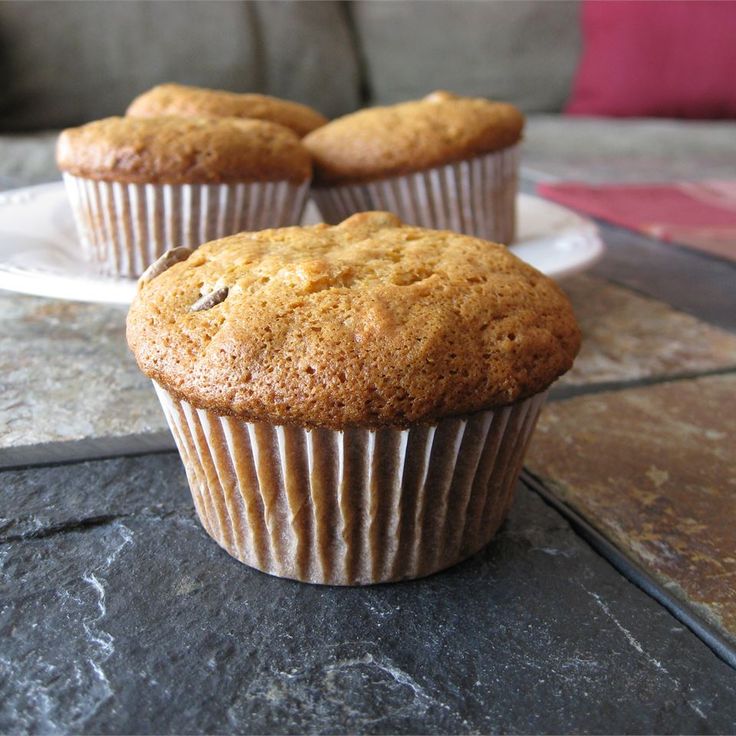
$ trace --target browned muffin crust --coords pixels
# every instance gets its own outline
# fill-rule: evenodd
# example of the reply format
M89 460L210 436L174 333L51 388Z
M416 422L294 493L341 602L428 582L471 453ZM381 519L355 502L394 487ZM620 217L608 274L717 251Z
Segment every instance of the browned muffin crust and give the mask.
M570 367L579 347L580 334L568 300L554 282L512 255L505 247L467 236L406 226L390 213L360 213L335 226L294 227L239 234L200 246L191 256L140 287L127 318L127 340L142 371L177 396L203 409L248 420L339 429L348 426L403 426L507 404L541 391ZM211 308L191 311L202 296L215 293Z
M78 176L98 180L131 183L186 184L226 183L258 181L305 181L311 176L311 161L308 153L294 133L283 126L259 120L183 118L170 117L150 118L128 118L112 117L62 131L57 144L57 164L61 170Z
M255 93L238 93L169 83L157 86L135 98L128 108L125 115L139 117L177 116L212 117L232 117L258 119L274 122L289 128L301 137L328 122L327 118L308 106L295 102Z
M337 119L305 136L304 143L313 156L316 182L323 185L356 183L406 174L496 151L511 146L520 140L524 123L523 114L511 104L490 101L482 98L469 98L438 91L422 99L386 107L369 108Z

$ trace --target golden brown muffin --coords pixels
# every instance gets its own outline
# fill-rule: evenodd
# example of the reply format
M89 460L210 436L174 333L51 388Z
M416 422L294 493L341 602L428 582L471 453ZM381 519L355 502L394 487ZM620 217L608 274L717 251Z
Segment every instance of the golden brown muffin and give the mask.
M57 164L63 172L88 179L126 183L181 184L229 183L255 181L280 181L303 182L311 176L311 164L309 154L292 131L278 124L256 120L161 117L153 118L128 118L112 117L63 131L57 143Z
M237 93L169 83L157 86L137 97L128 108L125 115L139 117L154 117L171 115L189 117L230 117L258 119L274 122L289 128L301 137L328 122L327 118L306 105L265 95L252 93Z
M355 215L337 226L294 227L239 234L206 244L141 286L128 315L127 339L142 371L174 395L201 409L246 420L327 428L402 426L509 404L541 392L571 366L581 338L569 302L555 283L498 245L467 236L404 225L392 214L374 212Z
M288 228L240 234L206 244L193 252L177 248L144 273L127 320L128 341L142 370L151 377L185 467L196 511L207 533L231 555L263 572L315 583L349 585L377 583L429 575L473 554L488 542L508 512L525 450L550 382L570 366L579 345L579 334L569 303L554 283L497 245L471 237L404 225L390 213L367 211L333 227Z
M480 98L470 98L437 91L420 100L390 106L365 109L337 119L307 135L303 141L315 160L315 182L327 185L363 182L406 174L496 151L512 146L520 140L524 122L521 112L513 105Z

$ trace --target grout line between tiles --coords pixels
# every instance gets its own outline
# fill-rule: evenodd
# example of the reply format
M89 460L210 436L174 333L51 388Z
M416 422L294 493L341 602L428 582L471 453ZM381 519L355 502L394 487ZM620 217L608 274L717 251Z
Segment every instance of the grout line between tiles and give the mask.
M563 385L552 389L549 396L549 401L560 401L580 396L614 392L663 384L694 380L704 378L736 374L736 365L707 370L687 372L671 375L645 377L626 381L617 381L599 382L588 384L577 384Z
M152 454L171 451L176 449L173 438L168 430L161 430L146 434L128 435L116 437L91 438L43 443L18 447L9 447L0 449L0 471L3 470L63 464L125 456Z
M562 515L571 525L574 531L589 544L620 573L666 609L676 619L689 629L724 662L736 670L736 644L732 643L718 630L695 613L684 603L672 595L643 568L633 561L580 514L561 500L545 486L543 482L525 467L521 475L522 482Z

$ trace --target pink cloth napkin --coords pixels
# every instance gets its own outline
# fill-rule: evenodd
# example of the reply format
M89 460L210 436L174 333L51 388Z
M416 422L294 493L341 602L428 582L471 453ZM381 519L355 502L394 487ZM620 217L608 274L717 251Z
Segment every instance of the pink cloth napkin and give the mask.
M591 185L573 182L539 184L538 191L540 195L593 216L646 234L661 240L683 244L736 262L736 181L704 181L627 185Z

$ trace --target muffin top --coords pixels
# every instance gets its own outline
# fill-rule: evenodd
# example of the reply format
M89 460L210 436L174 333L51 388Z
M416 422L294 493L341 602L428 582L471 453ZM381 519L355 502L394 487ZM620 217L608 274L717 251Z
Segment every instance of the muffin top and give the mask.
M305 181L311 176L311 163L309 154L292 131L277 124L256 120L161 117L155 118L130 118L112 117L62 131L58 141L56 153L58 167L63 171L91 179L129 183L188 184L225 183L259 181Z
M148 281L142 279L127 318L127 339L142 371L178 397L197 407L247 420L341 429L348 426L404 426L510 403L541 391L570 367L579 347L580 335L569 302L556 284L501 246L468 236L404 225L392 213L370 212L354 215L337 226L293 227L238 234L206 244Z
M255 93L237 93L176 84L164 84L155 87L135 98L128 108L126 115L138 117L176 116L213 117L232 117L258 119L274 122L289 128L301 137L328 122L326 118L315 110L303 104Z
M406 174L488 153L511 146L520 140L524 122L521 112L511 104L490 101L486 99L462 97L438 90L421 100L384 107L369 108L337 119L309 134L303 141L313 156L315 168L315 180L322 184L353 183Z

